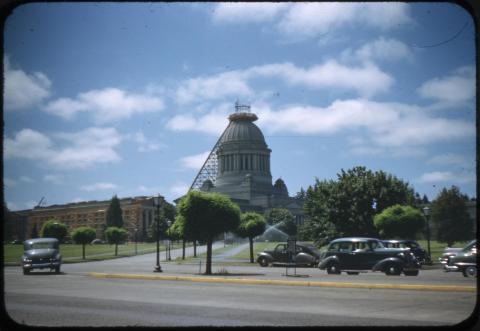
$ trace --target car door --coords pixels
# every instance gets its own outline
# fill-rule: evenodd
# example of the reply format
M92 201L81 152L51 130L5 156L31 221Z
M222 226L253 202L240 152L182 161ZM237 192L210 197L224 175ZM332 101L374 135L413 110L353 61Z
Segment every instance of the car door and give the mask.
M346 241L344 242L340 242L338 251L337 256L340 262L340 268L343 270L356 270L357 268L357 263L355 254L353 253L354 249L354 244L350 241Z
M280 244L278 245L277 245L274 251L274 262L280 262L284 263L288 262L287 246L284 244Z

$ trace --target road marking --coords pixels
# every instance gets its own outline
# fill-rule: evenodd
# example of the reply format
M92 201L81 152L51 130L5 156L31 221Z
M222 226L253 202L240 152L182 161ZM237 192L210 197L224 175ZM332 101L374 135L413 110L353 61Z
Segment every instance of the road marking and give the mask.
M349 288L378 289L422 290L427 291L462 292L476 292L476 286L446 285L431 285L409 284L380 284L358 283L336 282L312 281L273 280L236 278L214 277L181 276L167 275L152 275L130 274L122 274L100 273L90 272L88 276L99 278L112 278L131 279L154 280L186 281L212 283L231 283L257 285L276 285L299 286L322 287Z

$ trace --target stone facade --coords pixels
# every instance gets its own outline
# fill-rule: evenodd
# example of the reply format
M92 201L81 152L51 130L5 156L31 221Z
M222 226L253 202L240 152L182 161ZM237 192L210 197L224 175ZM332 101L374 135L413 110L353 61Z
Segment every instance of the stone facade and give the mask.
M222 193L230 197L234 202L238 204L242 211L255 211L261 213L270 208L286 208L294 215L297 224L303 223L304 215L301 202L289 196L287 187L282 179L277 179L273 186L270 168L270 156L271 152L266 143L262 132L253 122L258 119L255 114L248 112L235 112L229 116L230 123L220 140L216 155L218 162L217 176L214 185L211 180L206 180L201 187L201 191Z
M104 239L104 231L106 227L106 214L111 200L103 201L91 201L48 206L46 207L36 207L28 212L27 223L26 236L30 237L33 228L35 224L39 232L44 222L54 218L67 225L69 234L75 228L82 226L88 226L95 229L97 238ZM135 229L137 229L137 240L144 240L147 236L147 232L150 225L154 220L156 209L153 204L153 199L150 197L143 197L126 198L120 199L124 223L123 228L129 232L129 239L134 241Z

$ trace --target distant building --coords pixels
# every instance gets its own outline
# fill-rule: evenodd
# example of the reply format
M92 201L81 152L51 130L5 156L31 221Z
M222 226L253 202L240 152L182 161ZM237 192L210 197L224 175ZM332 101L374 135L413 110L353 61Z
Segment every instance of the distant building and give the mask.
M303 202L290 196L285 182L279 177L272 186L272 176L270 170L270 157L271 151L268 147L262 132L253 122L259 118L250 111L250 107L237 104L235 113L229 116L230 122L194 181L191 188L207 192L218 192L229 196L233 202L237 203L242 211L255 211L261 213L270 208L285 208L294 215L296 224L302 224L304 219Z
M104 232L106 228L106 215L111 200L103 201L90 201L42 207L36 207L31 210L22 212L27 216L26 236L30 237L33 227L36 226L39 233L44 222L55 219L66 225L69 233L75 228L81 226L89 226L95 229L97 238L104 238ZM137 229L137 240L144 240L147 236L147 232L149 227L154 220L155 214L155 210L152 197L139 196L141 197L125 198L120 199L120 203L122 211L124 224L123 228L128 231L130 240L133 240L135 235L135 229Z

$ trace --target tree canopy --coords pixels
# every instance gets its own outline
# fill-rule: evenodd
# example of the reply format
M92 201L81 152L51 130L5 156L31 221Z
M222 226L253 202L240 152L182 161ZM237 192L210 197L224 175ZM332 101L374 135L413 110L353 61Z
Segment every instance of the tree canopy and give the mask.
M402 206L398 204L384 209L381 213L374 216L374 226L378 229L380 237L387 239L415 239L416 234L425 228L425 220L421 211L410 206Z
M74 242L82 245L82 256L84 260L85 258L85 245L89 243L96 238L96 233L95 229L92 228L87 226L82 226L75 229L71 232L71 236Z
M105 230L105 234L107 242L110 244L114 244L115 246L115 257L118 253L118 244L119 244L126 240L127 236L128 236L128 232L124 229L116 227L110 227Z
M114 195L111 200L110 204L107 211L106 218L106 223L107 227L119 227L119 228L123 227L123 217L122 210L120 205L120 201L116 195Z
M381 171L374 172L359 166L339 173L336 180L320 181L316 178L316 183L307 189L304 208L307 220L299 234L302 240L313 240L319 245L324 245L336 237L351 236L377 236L378 232L373 223L373 214L380 213L385 209L396 204L411 205L415 202L414 192L408 184L394 176Z
M232 232L243 238L248 238L250 246L250 262L254 264L253 249L253 239L257 236L263 234L265 230L266 224L265 220L263 216L257 213L253 212L248 212L241 214L240 223L237 229Z
M431 219L437 226L437 237L438 241L447 243L449 247L452 246L454 242L459 241L471 240L474 235L472 232L473 222L468 213L466 203L469 198L465 195L461 194L458 187L453 186L449 189L443 188L431 205Z
M67 226L59 221L54 219L45 222L42 227L40 233L41 237L48 238L55 238L59 240L60 242L66 237L68 233Z
M207 249L206 274L211 274L211 263L212 245L214 237L222 233L234 230L238 227L240 220L240 210L238 206L231 201L228 197L218 193L208 193L196 191L191 191L180 200L177 206L177 217L175 222L179 222L178 228L183 232L183 237L206 241Z

